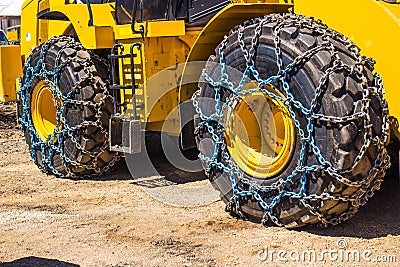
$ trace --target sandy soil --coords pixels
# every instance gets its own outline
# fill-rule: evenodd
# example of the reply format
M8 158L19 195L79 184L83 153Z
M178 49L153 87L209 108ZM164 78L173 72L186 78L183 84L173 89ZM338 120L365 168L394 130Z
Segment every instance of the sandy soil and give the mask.
M166 204L151 197L146 189L130 176L123 163L116 171L100 180L85 180L75 181L47 176L39 171L30 158L28 149L15 123L15 109L13 105L0 105L0 266L237 266L278 266L291 265L300 266L399 266L400 256L398 249L400 242L400 188L398 182L387 179L383 188L352 220L334 228L320 229L313 227L297 230L288 230L276 227L266 228L260 225L236 219L224 212L224 204L219 201L196 207L181 207ZM307 251L314 251L318 259L309 259L302 254ZM354 260L349 251L355 252ZM191 187L192 183L186 183L185 187ZM362 256L359 262L356 253ZM177 174L171 169L171 175ZM195 183L208 183L204 181Z

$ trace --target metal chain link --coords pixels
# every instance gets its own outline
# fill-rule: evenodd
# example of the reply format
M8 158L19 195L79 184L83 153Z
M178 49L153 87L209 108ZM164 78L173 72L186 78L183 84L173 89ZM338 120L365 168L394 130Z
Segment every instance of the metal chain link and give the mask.
M78 177L73 168L82 168L86 170L90 170L95 174L101 174L110 170L119 159L119 154L113 154L112 160L106 164L106 166L100 168L98 161L101 154L108 150L109 145L106 141L101 147L94 152L89 150L82 146L80 138L82 131L92 126L99 130L106 140L108 140L109 131L101 124L102 107L106 104L107 99L112 99L105 87L103 88L104 92L102 97L95 102L74 99L75 94L78 94L85 87L87 83L94 84L98 81L92 69L93 64L89 58L71 57L62 62L63 51L69 48L76 49L78 45L71 37L63 36L56 38L52 38L41 45L40 51L34 50L28 58L25 64L25 71L24 76L19 79L20 88L18 94L22 102L23 112L20 119L21 129L23 132L28 131L31 145L30 149L30 153L34 161L45 173L63 177ZM31 96L34 84L36 80L42 80L47 83L52 93L54 106L57 108L56 116L57 124L54 128L54 132L44 142L39 136L34 126L31 115ZM74 85L70 92L63 94L59 86L61 73L73 62L79 63L82 67L84 74ZM71 106L91 107L96 111L95 120L91 121L85 121L75 126L71 126L66 117L68 110ZM65 150L65 141L70 140L79 152L83 155L87 155L91 157L91 161L87 164L81 163L70 157ZM46 58L48 51L54 47L57 43L63 45L58 49L54 66L51 66L46 63ZM65 168L65 173L56 169L53 161L55 155L59 155ZM41 53L37 63L33 65L31 56L35 53ZM41 154L41 164L39 164L37 152Z
M253 20L235 28L231 34L237 33L239 45L246 63L246 68L238 85L235 87L228 74L224 51L228 42L228 37L225 37L218 49L221 69L221 77L219 81L215 81L207 71L203 70L203 76L208 85L214 88L216 105L214 114L205 115L200 105L201 89L193 95L193 103L201 121L194 133L210 135L215 144L213 156L209 157L200 152L199 158L206 163L206 173L211 176L218 172L227 174L232 184L232 195L226 209L232 211L244 217L240 207L245 198L252 197L264 211L263 224L269 219L277 225L284 225L279 220L276 213L277 205L285 197L296 199L313 215L317 217L323 226L335 225L353 216L362 205L372 196L374 191L380 187L385 171L390 166L389 159L385 147L388 137L389 124L387 104L383 97L384 89L379 75L374 76L376 85L373 89L368 85L368 80L364 73L364 66L373 66L374 62L370 59L359 55L359 49L348 39L342 35L330 29L318 20L297 15L282 15L276 14ZM285 104L302 142L298 164L291 174L268 186L260 184L249 179L231 158L226 148L227 145L224 136L227 109L233 106L233 102L255 92L260 92ZM334 164L324 157L315 141L315 123L324 123L340 125L351 122L363 120L364 125L363 143L350 168L344 170L335 168ZM330 75L339 71L346 72L359 80L362 88L362 107L360 111L348 116L338 117L321 114L317 110L326 91ZM288 82L289 77L296 73L320 51L325 51L329 52L333 61L329 68L324 71L315 90L315 94L309 107L305 106L295 98ZM285 67L283 61L280 34L285 27L296 27L311 31L321 36L321 43L317 46L310 49L295 59ZM278 73L266 79L262 79L255 65L255 57L263 27L267 24L273 24L274 43ZM345 186L357 188L356 192L350 196L325 192L318 194L307 194L307 184L312 173L322 172L329 174L337 182ZM349 180L354 169L366 155L368 149L372 144L377 147L378 155L367 176L358 181ZM372 126L370 111L370 98L371 94L378 98L382 107L383 123L380 136L374 136ZM318 205L310 203L324 202L328 200L342 201L350 203L351 208L340 214L330 216L329 218L317 209ZM357 62L354 66L347 66L341 59L331 40L343 42ZM244 34L245 26L254 25L254 35L251 41L250 49L246 46ZM278 83L284 92L285 98L263 88L267 85L274 87ZM258 82L258 88L244 90L245 83L253 78ZM224 88L231 94L221 106L220 102ZM311 154L317 159L317 163L309 166L306 160ZM289 186L297 182L301 185L297 192L289 190ZM307 119L306 127L302 126L298 118L300 114ZM274 196L272 200L267 199L267 195Z

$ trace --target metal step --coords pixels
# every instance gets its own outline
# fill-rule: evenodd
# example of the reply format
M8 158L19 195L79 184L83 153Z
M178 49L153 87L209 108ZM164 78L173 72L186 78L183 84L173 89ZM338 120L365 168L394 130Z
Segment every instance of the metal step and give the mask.
M112 116L110 120L109 137L110 135L110 150L112 151L130 154L136 154L141 152L141 144L142 136L141 125L141 121L134 118L135 117L121 115L117 114Z

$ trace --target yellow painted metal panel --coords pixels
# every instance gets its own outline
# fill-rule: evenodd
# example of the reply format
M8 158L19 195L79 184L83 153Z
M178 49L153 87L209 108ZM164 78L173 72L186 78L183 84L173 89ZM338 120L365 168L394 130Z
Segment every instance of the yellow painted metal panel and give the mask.
M72 22L80 28L88 27L88 22L90 18L87 5L79 4L69 4L65 5L65 0L52 0L50 3L50 11L57 11L62 13L66 15L70 20ZM115 20L111 13L115 10L114 3L110 3L108 4L97 4L91 5L92 10L93 14L93 25L100 26L110 26L115 25Z
M149 113L147 121L150 122L162 121L166 120L168 115L178 104L178 93L177 86L182 71L182 67L190 51L190 46L178 37L154 37L145 39L146 71L146 85L148 89L149 87L147 101ZM168 127L168 131L170 131L172 127ZM174 121L180 121L178 119Z
M73 29L70 21L60 21L52 20L49 24L48 30L49 30L48 36L50 37L64 35L68 35L73 33Z
M16 99L16 79L22 75L22 66L20 52L20 47L12 45L13 46L0 46L0 102L7 102L12 101Z
M38 30L37 20L36 16L38 8L38 1L27 0L24 4L22 8L21 25L21 55L26 59L33 49L38 45L37 40L37 28Z
M114 31L112 27L103 26L103 27L94 26L94 36L96 42L94 48L111 48L115 43L114 35ZM93 27L90 27L90 29L93 29Z
M76 33L83 46L88 49L93 49L110 48L115 44L114 37L114 32L115 22L113 14L115 8L113 3L92 5L91 7L93 12L93 26L88 26L89 18L89 14L87 5L79 4L70 4L66 5L64 0L53 0L49 2L49 12L58 12L64 14L70 21L69 23L57 21L52 21L48 22L44 20L40 20L40 25L44 26L44 23L49 23L49 36L55 36L65 34L69 27L72 27ZM31 48L39 45L33 33L36 33L37 22L36 15L38 11L37 1L34 1L25 7L26 11L22 15L23 21L30 21L31 26L26 23L23 26L24 32L29 38L25 42L21 43L23 48L23 54L29 54Z
M144 27L145 37L168 37L185 36L185 22L182 20L178 20L176 21L152 21L140 23L135 23L135 29L139 29L140 27ZM142 38L141 34L137 33L132 33L131 25L127 24L128 25L115 25L114 28L115 40L135 39L140 39Z
M131 25L129 24L125 24L127 25L115 25L114 27L114 31L115 39L118 40L132 39L136 39L140 40L142 38L141 34L137 33L133 34L132 31ZM146 23L136 23L135 26L136 29L138 29L142 26L143 26L146 32Z
M89 26L89 13L86 5L80 4L71 4L65 5L65 0L40 1L41 7L38 6L38 1L29 1L24 2L22 11L21 34L21 40L22 54L26 59L34 47L45 41L50 37L72 33L68 31L75 31L83 46L88 49L92 49L111 48L115 43L113 26L115 26L115 22L113 14L115 8L113 3L92 5L93 17L94 26ZM38 20L36 16L39 11L48 7L49 12L59 12L63 14L70 20L70 22L50 20Z
M177 36L181 36L185 35L185 23L182 19L177 21L160 21L148 22L147 28L147 32L146 36L149 37L156 37Z

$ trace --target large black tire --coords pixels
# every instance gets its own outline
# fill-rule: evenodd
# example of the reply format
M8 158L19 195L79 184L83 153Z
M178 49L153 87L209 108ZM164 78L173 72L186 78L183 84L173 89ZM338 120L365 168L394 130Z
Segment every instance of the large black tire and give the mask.
M108 172L120 158L119 153L109 152L108 132L109 120L113 111L113 99L109 94L106 83L107 75L107 66L93 53L84 49L82 45L72 37L62 36L49 40L33 50L24 67L20 93L22 111L20 121L32 156L35 162L44 172L61 177L69 177L80 178L90 176L98 176ZM31 109L33 89L43 80L48 84L56 84L52 88L53 99L58 94L58 99L64 98L57 107L57 119L59 126L55 131L55 138L44 141L39 136L32 119Z
M318 21L298 15L285 14L281 15L274 14L263 18L251 20L233 29L216 50L216 56L210 56L204 72L215 82L221 82L221 57L228 66L243 73L247 66L240 40L244 41L248 52L254 43L254 63L263 80L280 74L277 65L277 54L283 61L284 67L318 47L325 47L297 63L295 68L287 72L287 80L294 98L308 109L323 75L336 63L340 61L343 67L329 73L326 82L322 82L322 92L314 114L335 117L335 123L322 119L314 119L312 133L316 144L325 160L331 164L334 170L328 171L326 167L316 171L306 171L306 182L304 186L304 197L292 197L286 194L279 197L282 191L297 193L302 189L299 175L295 175L290 183L275 189L266 189L260 190L261 186L270 186L286 179L299 167L300 152L303 140L298 131L307 132L307 119L304 113L293 105L293 101L288 104L293 110L299 122L295 132L295 144L290 161L282 171L270 179L261 181L241 170L243 178L235 172L221 171L221 166L228 166L233 159L224 146L227 142L221 130L226 124L226 116L210 116L216 114L215 101L216 91L220 90L221 102L228 103L236 94L227 88L219 89L208 80L199 83L200 90L195 94L194 101L199 97L198 106L203 119L197 130L197 143L208 172L209 178L215 187L220 190L230 212L255 221L271 222L290 228L319 223L325 226L338 224L353 216L381 185L389 160L384 146L387 139L388 113L379 76L373 74L373 61L359 55L359 49L342 35L330 29ZM305 155L305 166L319 165L319 161L308 145ZM210 127L206 127L210 125L221 139L220 144L211 138ZM233 194L233 182L228 176L232 174L237 184L238 193ZM281 82L274 82L273 86L285 95ZM262 208L261 204L273 205L270 210ZM219 149L217 158L211 160L214 151ZM231 79L234 72L228 69L227 73ZM348 116L358 116L358 119L347 120ZM239 194L245 191L251 191L252 195ZM263 201L255 198L255 191ZM276 49L275 44L279 46L281 53ZM279 200L271 204L277 196ZM236 87L239 82L232 82ZM355 161L359 154L361 159ZM233 80L239 81L241 76ZM259 36L255 33L260 29Z

